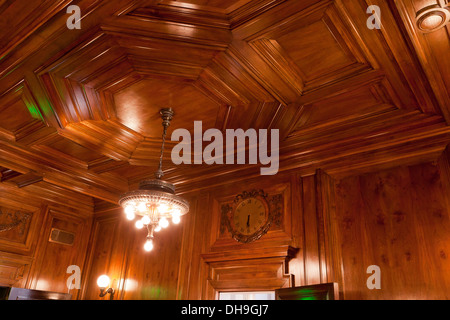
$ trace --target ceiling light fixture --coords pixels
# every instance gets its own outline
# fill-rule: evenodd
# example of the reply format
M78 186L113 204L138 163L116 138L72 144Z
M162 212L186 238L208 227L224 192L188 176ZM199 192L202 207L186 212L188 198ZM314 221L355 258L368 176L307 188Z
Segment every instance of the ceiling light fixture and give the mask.
M427 33L433 32L438 30L444 27L450 22L450 7L448 4L448 0L438 0L439 4L430 5L423 8L419 10L416 14L416 22L417 26L422 32Z
M138 190L128 192L120 197L119 203L124 209L127 219L132 220L138 219L135 224L138 229L146 227L148 231L147 240L144 245L145 251L151 251L153 248L153 243L154 233L169 226L169 218L175 224L180 223L180 217L189 212L189 203L184 199L176 195L174 185L161 179L164 174L162 170L162 164L165 141L167 130L175 113L170 109L162 109L160 112L162 119L163 130L161 151L158 170L155 173L156 179L140 181Z

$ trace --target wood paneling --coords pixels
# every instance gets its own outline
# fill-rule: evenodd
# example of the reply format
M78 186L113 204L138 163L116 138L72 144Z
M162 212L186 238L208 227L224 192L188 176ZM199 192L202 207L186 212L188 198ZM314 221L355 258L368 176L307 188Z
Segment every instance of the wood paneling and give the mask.
M42 229L35 255L35 262L32 266L27 284L27 288L46 291L51 291L65 293L71 293L74 300L80 292L77 288L70 290L67 285L67 280L70 274L67 273L67 268L72 265L82 268L85 258L85 253L87 246L87 236L90 230L90 220L71 216L51 210L46 210L45 214L44 223L45 228ZM74 234L74 240L73 244L63 244L49 241L51 229L56 228Z
M37 1L32 4L26 3L25 2L13 4L9 2L3 2L0 8L0 13L3 17L0 27L3 29L9 28L14 32L8 33L10 32L3 33L0 39L0 45L2 49L0 52L0 56L4 56L16 47L20 43L23 41L35 30L50 19L69 3L72 1ZM39 19L34 19L33 14L39 15Z
M135 230L134 223L125 219L122 209L108 209L103 211L94 219L89 252L86 264L86 278L82 298L91 300L108 298L99 298L99 291L96 281L100 275L107 274L111 280L111 286L116 290L115 299L147 300L168 299L176 299L178 278L181 241L183 233L182 226L172 226L155 234L154 249L149 253L145 252L143 248L146 234L144 230Z
M4 251L30 253L32 249L33 239L37 231L37 227L40 221L39 211L32 212L20 210L14 208L0 207L0 250Z
M449 85L450 69L450 65L447 59L441 59L450 48L450 39L448 35L450 26L448 24L441 29L430 32L423 32L418 28L416 16L425 10L432 8L441 8L448 7L448 1L434 0L417 1L409 0L395 1L396 7L417 54L418 57L430 82L432 90L435 92L438 103L448 124L449 116L450 89ZM428 14L431 19L441 19L432 9Z
M449 239L448 190L448 152L439 157L439 166L436 162L396 167L370 173L351 175L337 179L320 170L312 175L298 175L294 171L272 178L239 180L231 184L225 181L221 186L184 195L191 201L191 209L179 226L172 226L155 237L155 251L145 254L141 248L146 234L136 230L119 209L99 214L95 245L91 242L91 269L86 285L85 298L97 299L98 289L94 283L100 273L108 273L117 279L118 299L215 299L219 291L248 290L262 290L334 282L339 283L340 299L447 299L449 280L445 271L448 267L447 255ZM256 186L275 193L281 191L285 202L282 229L275 228L254 243L239 243L226 233L221 233L220 203L242 191ZM371 264L381 267L381 290L368 290L366 283L370 275L366 271Z
M128 127L148 137L159 137L161 134L161 121L159 110L164 106L170 106L176 114L176 118L179 123L188 123L191 125L183 127L193 133L194 120L202 118L202 122L203 130L214 128L219 109L219 105L199 91L192 84L183 84L178 82L157 80L147 79L149 80L143 80L121 91L114 96L116 109L116 115L121 122ZM185 105L192 105L196 105L196 111L187 109ZM169 126L168 137L172 134L173 128Z
M269 291L282 288L287 288L294 285L294 276L290 273L289 266L289 260L296 254L296 249L286 246L278 247L260 250L250 250L250 252L238 252L234 254L212 253L202 255L202 259L208 264L207 290L203 294L203 299L218 299L219 292L236 291Z
M21 287L25 285L33 259L30 257L2 252L0 255L0 286L6 286L10 287L14 286L17 287Z
M220 1L194 1L132 2L117 0L101 6L99 1L86 1L79 5L83 12L83 28L69 31L65 25L66 14L55 15L67 3L61 1L52 5L44 1L35 13L44 13L37 19L31 19L32 7L21 4L1 6L2 11L27 15L33 23L19 24L26 20L23 16L9 26L22 25L3 39L8 48L0 63L0 84L3 89L0 95L0 136L4 153L14 148L15 157L2 158L1 166L22 173L33 171L32 178L19 182L22 186L42 178L46 182L114 203L128 187L134 185L133 166L151 166L159 147L158 112L161 107L174 107L177 116L170 129L191 128L195 120L204 121L204 128L279 128L282 140L281 159L288 159L281 170L303 165L311 173L318 169L328 169L327 164L346 169L350 160L360 165L374 154L379 164L395 162L402 164L403 158L419 157L405 145L420 137L429 148L420 161L430 160L449 143L449 130L446 124L445 76L436 76L436 70L446 70L445 60L438 57L448 44L443 33L422 35L411 29L412 11L416 12L421 4L412 1L376 2L384 12L382 28L374 31L367 28L366 1L296 1L269 0L224 2ZM209 184L208 178L241 170L218 166L211 170L209 166L178 167L168 162L167 169L176 183L188 190L187 181L194 185ZM90 162L120 162L121 172L115 172L116 165L104 166L100 173ZM426 58L427 51L436 56L437 64ZM149 170L139 178L150 177L153 171ZM400 152L386 152L390 147ZM344 157L336 161L335 154Z
M135 235L132 233L123 216L118 210L113 210L107 214L101 214L94 219L92 226L92 230L89 245L89 249L85 263L84 284L82 292L82 298L91 300L100 299L99 294L100 293L96 282L100 275L107 274L111 280L111 285L116 291L115 298L122 298L124 293L124 286L130 285L125 276L129 248ZM109 299L109 296L102 298Z
M155 235L154 247L150 254L143 250L143 246L145 241L146 231L137 232L136 230L131 231L135 233L134 242L130 245L129 250L128 267L126 271L126 280L124 290L123 299L142 300L174 300L177 296L177 287L179 271L179 265L182 234L182 226L178 225L171 225L169 229L162 230Z
M2 225L13 226L1 233L2 237L0 241L1 279L2 285L64 293L68 293L67 280L71 274L67 273L67 268L72 264L80 267L82 276L84 271L83 266L88 237L90 230L90 220L86 211L83 215L79 215L79 211L55 204L50 207L44 204L43 200L31 197L28 198L28 204L21 204L15 201L26 198L26 194L19 192L15 197L7 195L8 190L3 190L1 197L8 197L8 202L4 198L0 199L7 207L2 207L2 216L8 216L2 220ZM49 241L50 233L53 228L74 233L74 244L68 245ZM79 290L74 288L70 292L75 300L79 296ZM25 222L19 219L25 214L29 215Z
M24 225L0 233L0 247L8 280L23 286L65 292L66 266L79 263L83 274L83 290L72 294L74 298L98 299L97 276L107 272L115 281L116 299L191 299L214 298L217 290L232 288L230 277L238 277L241 288L251 286L250 271L272 283L270 287L338 282L344 298L447 297L448 279L440 272L447 266L449 167L450 120L449 75L449 25L429 33L418 28L417 13L428 6L449 7L446 0L374 0L369 3L380 7L382 13L380 30L367 28L367 0L323 0L291 1L281 0L79 1L82 29L68 30L65 10L71 1L0 2L2 35L0 45L0 206L21 214L0 217L0 223L12 227L24 213L32 216ZM154 251L149 255L142 252L143 239L116 209L119 196L154 174L161 140L160 108L172 107L176 114L169 131L179 128L192 129L194 121L203 121L203 129L280 129L280 170L276 177L260 177L258 165L173 165L169 154L176 142L167 141L164 165L166 179L177 185L177 191L191 200L191 211L181 224L158 235ZM283 203L279 223L255 243L239 244L222 227L220 207L240 192L260 187ZM383 290L367 292L364 286L366 275L358 269L373 261L393 270L383 272ZM48 242L48 234L53 226L75 233L75 244L71 247ZM422 259L428 259L433 271L427 274ZM419 274L414 280L409 272Z
M450 225L447 203L448 194L442 187L442 181L449 177L440 175L435 164L423 164L414 166L397 168L381 172L346 178L336 186L336 219L338 234L342 255L344 290L346 299L448 299L450 280L446 271L449 267L448 260ZM365 270L371 265L378 265L381 270L381 290L369 290L365 285L368 275Z

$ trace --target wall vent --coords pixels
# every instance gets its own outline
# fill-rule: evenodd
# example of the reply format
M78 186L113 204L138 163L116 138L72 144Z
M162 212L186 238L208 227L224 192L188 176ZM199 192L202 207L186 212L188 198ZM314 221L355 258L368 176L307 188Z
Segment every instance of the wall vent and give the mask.
M50 233L49 242L52 242L67 245L73 245L75 237L75 234L73 233L58 229L54 228L52 228Z

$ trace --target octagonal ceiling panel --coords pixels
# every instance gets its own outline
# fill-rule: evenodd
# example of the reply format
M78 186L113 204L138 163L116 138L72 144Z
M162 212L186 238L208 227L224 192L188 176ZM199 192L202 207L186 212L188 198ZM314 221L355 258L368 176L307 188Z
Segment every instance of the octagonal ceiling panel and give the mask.
M355 61L343 50L342 44L337 41L335 36L330 31L329 27L322 21L318 21L309 25L284 35L277 39L278 42L304 74L306 82L325 74L335 72L341 68L344 68ZM317 41L318 37L322 40Z
M278 22L248 43L269 63L275 66L284 76L288 83L297 91L300 96L312 90L329 85L338 81L373 69L355 38L349 31L335 4L319 6L302 12Z
M216 102L205 95L189 83L180 82L157 79L144 79L119 92L114 95L114 101L117 119L123 124L129 128L147 137L155 138L159 138L162 132L161 119L159 113L160 109L170 107L174 110L175 114L174 120L168 131L169 135L174 128L184 128L193 132L194 121L198 120L203 122L203 130L214 127L219 110L220 105Z
M194 5L203 6L214 7L222 9L225 9L239 7L251 1L249 0L180 0L175 0L175 2L180 3L186 3Z
M384 147L400 152L402 157L414 153L412 145L423 154L436 152L447 140L436 101L442 106L449 106L443 80L447 64L438 60L449 46L438 33L422 35L413 30L416 11L412 0L399 1L394 4L376 0L383 13L383 29L371 30L366 27L368 1L206 0L82 1L78 3L84 13L81 30L67 30L64 8L71 2L39 0L34 4L12 4L0 0L0 11L10 14L1 37L3 46L0 63L0 109L4 118L0 122L1 166L25 174L20 183L44 176L45 182L114 202L117 194L152 170L157 163L161 141L161 121L158 109L171 106L176 114L169 131L178 128L192 129L194 120L203 120L203 131L209 128L279 128L282 135L281 162L284 169L321 163L325 165L337 156L365 160L366 154L380 152L380 161L388 161L382 152ZM163 166L175 183L217 179L218 174L228 172L226 168L186 168ZM171 146L168 140L167 153Z

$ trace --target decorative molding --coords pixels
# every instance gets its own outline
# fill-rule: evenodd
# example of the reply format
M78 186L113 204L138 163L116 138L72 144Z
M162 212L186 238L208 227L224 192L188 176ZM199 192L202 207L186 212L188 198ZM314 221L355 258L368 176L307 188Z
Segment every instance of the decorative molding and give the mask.
M0 286L7 286L24 287L28 277L30 267L33 261L33 258L28 256L14 254L10 253L2 252L0 256Z
M416 14L416 24L419 30L425 33L428 33L436 31L446 26L450 21L450 7L447 0L439 0L439 4L429 5L420 10Z
M237 250L230 252L214 252L200 255L202 259L208 266L207 282L210 286L205 293L205 298L214 299L219 291L230 291L249 290L253 291L262 290L272 290L291 287L295 286L295 282L294 275L290 273L289 266L289 261L296 256L298 249L287 245L267 248L257 248L250 250Z
M4 215L6 216L5 220L11 220L11 222L9 223L4 223L0 224L0 232L5 232L13 229L17 227L19 231L18 231L20 235L23 235L25 231L25 226L26 222L30 219L31 215L32 214L17 211L13 213L9 212L5 212L0 207L0 218Z

